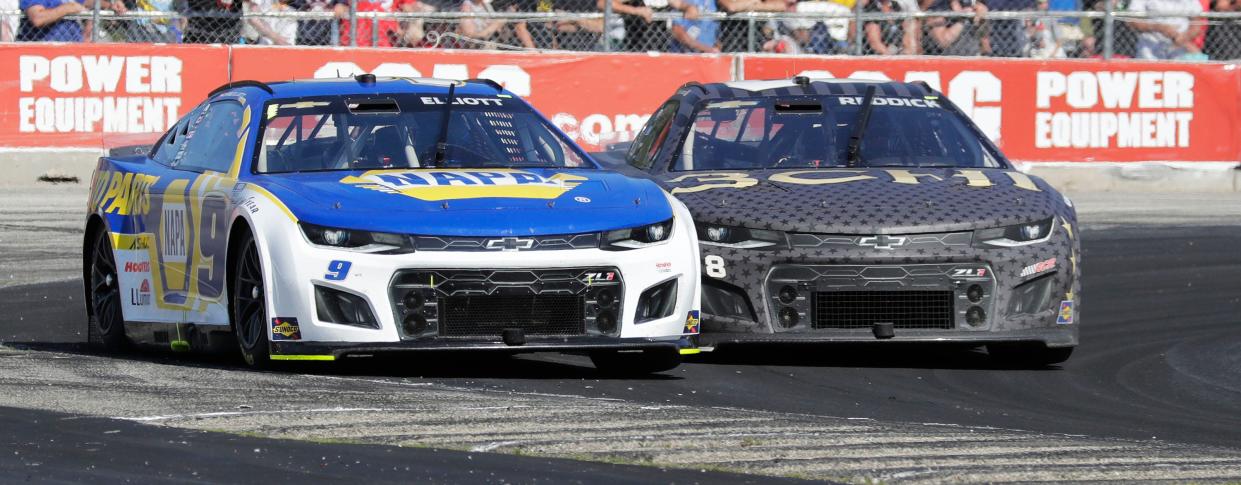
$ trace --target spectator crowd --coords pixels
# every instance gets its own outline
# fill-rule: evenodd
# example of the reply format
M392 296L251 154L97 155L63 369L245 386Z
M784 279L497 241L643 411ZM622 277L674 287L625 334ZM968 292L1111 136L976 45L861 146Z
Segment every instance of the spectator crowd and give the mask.
M1117 12L1111 31L1114 56L1148 59L1225 60L1241 58L1241 20L1227 17L1207 21L1204 12L1238 12L1237 0L97 0L100 8L123 17L87 20L96 0L0 0L0 41L81 41L97 38L106 41L185 43L233 43L283 45L346 45L394 47L500 48L602 50L605 42L615 50L682 52L755 52L829 54L991 56L1010 57L1096 57L1102 54L1107 29L1103 17L1070 16L1062 12ZM459 12L455 18L415 16L435 12ZM1006 17L996 12L1037 12L1041 15ZM743 15L752 12L775 13L775 18ZM599 15L608 5L613 14L607 21ZM855 8L863 13L860 29L855 22ZM294 12L318 12L319 16L285 15ZM537 13L551 16L491 15Z

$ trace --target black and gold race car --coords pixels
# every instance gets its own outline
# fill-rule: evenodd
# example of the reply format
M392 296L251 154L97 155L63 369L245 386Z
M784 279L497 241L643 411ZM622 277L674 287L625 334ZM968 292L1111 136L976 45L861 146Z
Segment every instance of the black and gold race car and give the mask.
M798 79L685 85L656 111L631 144L609 154L618 167L653 178L687 205L697 225L703 267L702 346L760 342L949 342L985 345L994 358L1025 364L1051 364L1067 360L1078 342L1081 255L1073 203L1045 182L1015 169L999 150L954 104L925 84L847 80Z

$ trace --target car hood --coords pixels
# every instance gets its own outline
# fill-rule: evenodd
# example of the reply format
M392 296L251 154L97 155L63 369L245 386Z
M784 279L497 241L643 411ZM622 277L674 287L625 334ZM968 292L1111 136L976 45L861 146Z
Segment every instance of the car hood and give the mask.
M1044 181L1017 171L998 169L821 169L817 170L769 170L745 172L673 172L662 184L685 203L698 223L711 223L786 231L837 234L886 234L960 231L1028 222L1061 213L1065 199ZM722 187L694 191L699 187L718 184Z
M325 226L395 233L458 236L549 235L585 233L632 227L663 221L672 217L672 209L662 191L652 182L602 170L568 169L404 169L399 170L311 172L257 176L255 181L284 202L299 220Z

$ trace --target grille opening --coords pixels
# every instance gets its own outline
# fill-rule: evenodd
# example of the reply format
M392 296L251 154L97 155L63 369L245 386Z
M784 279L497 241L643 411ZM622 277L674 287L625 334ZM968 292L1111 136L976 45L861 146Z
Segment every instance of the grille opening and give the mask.
M500 336L505 329L522 329L526 335L585 335L584 298L576 295L470 295L439 298L440 316L440 336Z
M870 328L876 322L892 322L895 329L954 329L954 295L952 291L840 291L836 292L818 292L814 294L814 314L813 329L828 329Z

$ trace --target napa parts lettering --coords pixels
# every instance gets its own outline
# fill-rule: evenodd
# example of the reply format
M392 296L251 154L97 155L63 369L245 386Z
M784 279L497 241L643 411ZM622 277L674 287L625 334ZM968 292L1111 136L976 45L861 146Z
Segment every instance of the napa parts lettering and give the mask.
M1036 84L1035 145L1039 148L1190 148L1190 125L1193 119L1195 76L1185 71L1102 72L1076 72L1038 72Z
M21 55L18 62L18 84L21 95L17 97L18 128L21 133L159 133L167 130L177 119L181 103L183 61L173 56L57 56Z
M102 184L93 188L101 197L96 205L105 213L112 213L125 216L134 215L146 215L150 208L150 187L158 181L159 176L113 171L102 174L97 180Z
M494 170L388 170L368 171L359 176L348 176L341 179L341 183L375 191L401 195L428 201L486 198L512 198L555 199L576 187L585 177L559 173L546 177L528 171L498 169Z

